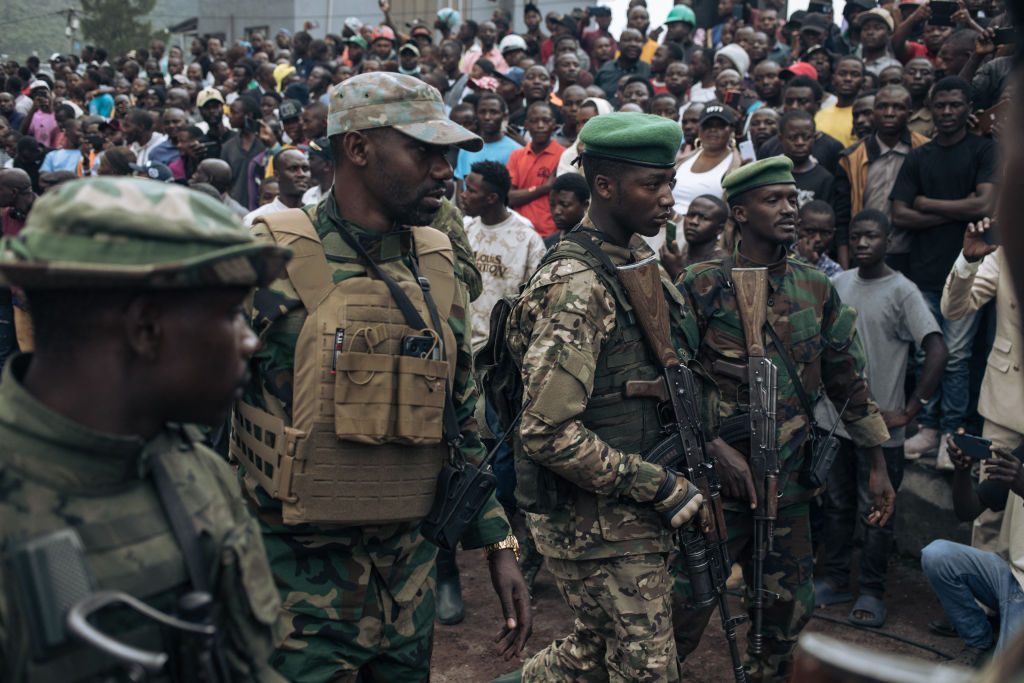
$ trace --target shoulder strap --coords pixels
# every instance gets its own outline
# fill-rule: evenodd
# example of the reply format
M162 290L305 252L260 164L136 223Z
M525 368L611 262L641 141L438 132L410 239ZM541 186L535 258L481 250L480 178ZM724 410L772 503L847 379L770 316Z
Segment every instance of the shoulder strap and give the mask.
M204 554L199 543L199 538L190 516L164 461L166 454L157 454L151 460L151 471L160 501L183 556L193 589L197 591L210 592L210 582L203 560Z
M793 364L788 352L771 324L766 319L765 326L765 330L782 359L787 372L793 384L799 400L812 428L818 427L814 416L814 412L801 380Z
M454 246L451 240L445 233L428 226L412 227L413 241L418 264L429 281L434 300L437 305L440 317L445 319L449 317L454 297L456 284L453 266L455 262ZM445 252L451 254L450 259L444 256Z
M320 239L308 215L302 209L290 209L258 217L255 222L264 222L279 245L291 247L294 255L285 267L290 281L308 311L312 311L323 301L334 286L332 270L328 262Z

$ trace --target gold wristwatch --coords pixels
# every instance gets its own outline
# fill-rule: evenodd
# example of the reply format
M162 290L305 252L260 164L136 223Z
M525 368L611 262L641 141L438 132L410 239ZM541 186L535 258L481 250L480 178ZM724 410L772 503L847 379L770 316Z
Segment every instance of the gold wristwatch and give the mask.
M489 559L493 553L503 549L512 549L517 562L519 561L520 554L518 541L514 533L510 531L507 537L501 541L493 544L485 545L485 551L486 555Z

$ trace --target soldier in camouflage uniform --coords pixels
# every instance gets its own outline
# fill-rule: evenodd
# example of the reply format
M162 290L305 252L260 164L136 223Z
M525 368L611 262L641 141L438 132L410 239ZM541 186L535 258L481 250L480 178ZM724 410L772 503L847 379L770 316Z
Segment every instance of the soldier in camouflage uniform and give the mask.
M420 533L420 519L389 524L286 524L281 498L261 486L246 461L240 469L247 498L258 514L271 565L284 602L282 618L286 638L271 661L291 680L312 682L357 680L418 681L429 678L435 610L435 546ZM441 207L443 186L453 173L444 156L450 144L479 149L481 140L446 119L438 91L411 76L380 72L353 77L332 92L328 124L335 170L334 192L318 205L303 208L319 243L334 285L340 287L366 277L368 265L341 236L341 230L357 239L375 263L397 280L412 282L412 226L429 225ZM243 401L292 424L295 407L308 398L293 391L298 361L296 350L308 313L291 274L254 293L250 320L263 345L254 357L256 373ZM532 628L528 591L518 569L510 526L493 494L462 538L463 548L487 548L488 563L504 616L497 650L508 658L520 652ZM446 362L455 365L452 391L465 454L474 459L483 455L473 416L477 395L472 371L466 286L457 283L450 315L443 322L444 332L455 337ZM276 232L259 221L251 229L259 242L274 243ZM324 436L338 456L354 445L332 434ZM448 263L455 260L447 244Z
M656 235L671 214L675 156L682 131L668 120L644 114L616 113L591 119L579 134L584 146L582 165L592 193L591 209L576 232L607 258L599 258L568 237L553 248L527 286L509 317L507 343L522 372L525 408L520 429L522 449L516 453L517 497L525 510L536 509L525 498L535 498L539 479L553 480L562 494L546 512L527 512L528 527L576 618L574 631L528 660L521 673L523 681L679 681L672 630L667 555L674 546L672 531L698 509L702 497L686 498L691 485L682 477L641 457L662 436L656 398L624 398L625 381L657 379L661 373L647 348L629 299L614 273L615 268L653 255L641 237ZM665 280L662 287L671 314L666 323L681 361L687 362L697 341L696 329L678 292ZM709 414L713 405L709 399L702 404ZM516 680L517 673L498 680Z
M746 369L747 348L728 271L733 267L767 267L769 287L767 320L783 342L783 350L768 344L769 356L778 369L777 416L781 495L772 551L765 560L764 588L780 597L766 600L764 615L764 647L760 660L747 656L752 680L784 680L788 675L791 652L813 609L813 558L808 518L808 502L814 493L800 484L800 472L809 465L808 420L780 354L788 353L812 404L822 392L839 408L850 399L842 418L851 437L870 459L870 486L874 499L869 521L883 525L891 515L895 498L880 447L889 435L863 375L864 353L855 328L856 311L842 304L829 279L814 268L785 255L795 236L797 208L791 161L781 156L758 161L733 172L723 180L732 214L740 228L741 240L732 258L693 265L676 282L695 314L700 330L699 360L713 375L721 391L720 414L723 436L732 418L745 412L738 399L742 385L726 368ZM731 559L741 563L747 585L752 585L751 551L756 494L747 459L749 440L745 437L727 445L721 438L710 443L722 482ZM672 567L677 577L673 615L676 621L676 644L681 659L694 650L714 608L698 611L688 606L689 588L681 558Z
M231 681L284 681L268 664L279 603L257 525L244 505L234 474L187 423L220 424L246 379L248 360L258 344L242 317L242 301L251 289L276 277L288 255L280 248L255 244L236 217L218 201L180 187L138 179L85 179L63 185L37 201L20 236L0 242L0 285L24 287L31 302L36 332L36 352L11 359L0 383L0 550L10 562L15 545L61 529L73 529L84 545L84 557L96 589L123 591L170 615L178 610L178 599L196 587L185 567L191 559L218 606L218 625ZM31 589L17 581L11 564L0 565L0 679L9 683L120 680L117 661L82 644L64 643L34 656L29 614L45 610L26 599ZM160 501L155 470L176 488L184 519L194 527L202 557L185 557ZM152 622L121 612L118 622L99 621L113 638L150 650L164 650L164 641ZM59 594L57 586L41 585L42 594ZM168 676L154 675L146 680L166 681Z

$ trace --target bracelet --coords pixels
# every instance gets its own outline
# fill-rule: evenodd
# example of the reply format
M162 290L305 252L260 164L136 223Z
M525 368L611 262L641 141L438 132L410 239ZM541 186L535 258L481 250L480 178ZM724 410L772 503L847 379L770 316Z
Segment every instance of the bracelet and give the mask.
M520 555L518 541L514 533L510 531L507 537L501 541L491 544L485 546L485 552L488 559L496 552L503 549L512 549L518 564Z
M527 188L527 191L531 193L535 191L537 187L538 186L534 185Z
M914 398L916 398L919 403L923 406L927 404L930 400L930 398L924 398L914 394Z

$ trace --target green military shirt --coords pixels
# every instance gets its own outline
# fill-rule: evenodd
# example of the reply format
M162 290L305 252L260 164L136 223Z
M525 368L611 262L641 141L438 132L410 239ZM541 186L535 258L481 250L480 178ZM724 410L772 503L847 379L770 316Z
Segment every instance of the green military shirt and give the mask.
M421 536L418 522L363 527L289 526L282 524L280 505L239 468L250 500L256 504L274 575L297 592L317 595L288 605L291 610L319 619L353 621L361 618L372 569L376 569L397 601L403 602L415 595L429 576L438 549ZM250 312L251 324L263 344L252 359L257 371L252 385L243 400L277 416L291 425L293 371L295 346L308 313L286 276L254 292ZM479 460L484 456L473 416L478 394L473 376L468 316L468 298L465 286L457 286L448 323L457 341L456 373L452 389L458 420L465 438L464 450L470 459ZM332 195L316 206L306 207L333 270L335 283L364 273L354 252L340 236L328 206L334 200ZM359 238L370 256L381 264L407 264L412 232L405 227L383 236L342 220L344 227ZM476 520L468 528L461 542L466 548L476 548L503 540L511 530L501 507L492 495ZM256 222L251 229L257 241L275 243L266 225ZM328 593L338 596L326 605L324 598ZM324 575L334 577L333 582L315 578ZM334 552L323 552L328 545Z
M613 447L581 418L592 397L600 355L617 352L607 343L617 327L616 298L593 269L575 258L557 258L542 265L529 282L510 316L507 339L511 353L519 359L524 385L524 401L532 402L523 414L520 430L524 455L575 486L570 505L546 514L527 513L530 526L541 554L562 559L585 560L642 553L667 552L674 543L649 504L640 504L626 497L640 489L658 488L663 476L661 467L642 461L640 442L657 436L657 424L653 434L636 434L634 442L639 448L632 451ZM688 361L698 333L682 299L665 280L664 289L682 322L672 331L674 346L683 363ZM600 233L592 233L615 266L635 262L653 254L640 237L634 237L627 249L600 240ZM647 351L646 380L658 377L660 372ZM714 391L704 394L703 414L713 412ZM583 225L593 230L588 216Z
M188 428L170 425L152 441L96 433L51 411L26 391L21 384L30 357L22 355L9 361L0 386L0 552L7 552L15 542L71 526L84 541L87 565L98 589L121 590L173 615L179 597L191 589L184 561L149 473L149 459L156 454L172 453L164 461L202 539L214 598L219 606L219 626L233 680L284 681L267 663L274 644L273 629L280 605L257 526L243 502L233 473L218 455L193 441ZM0 679L11 683L102 680L112 661L81 644L72 644L48 655L45 662L31 663L23 594L4 565L0 568ZM127 619L111 636L150 649L162 649L158 633L140 620Z
M783 259L773 264L756 264L736 250L733 267L768 267L768 320L782 341L812 404L819 398L822 387L830 400L839 408L850 399L842 419L855 445L863 448L881 445L888 439L888 433L877 405L871 397L864 373L864 351L856 331L856 312L841 302L829 279L813 267L793 259ZM722 260L693 265L685 271L677 282L695 314L701 337L699 360L716 380L721 393L720 416L723 420L744 411L737 399L739 381L714 370L714 362L720 359L733 364L746 364L747 353L735 297L727 282ZM767 347L770 359L777 366L777 438L781 468L793 470L784 494L798 495L806 490L796 482L796 473L807 464L792 459L806 456L803 445L808 435L809 423L781 356L782 351L769 342Z
M476 265L476 260L466 232L464 227L462 212L446 198L442 200L442 205L430 226L448 235L451 242L456 262L456 276L466 285L470 301L475 301L482 292L482 277Z

